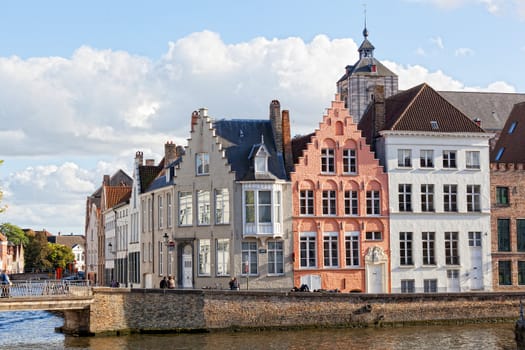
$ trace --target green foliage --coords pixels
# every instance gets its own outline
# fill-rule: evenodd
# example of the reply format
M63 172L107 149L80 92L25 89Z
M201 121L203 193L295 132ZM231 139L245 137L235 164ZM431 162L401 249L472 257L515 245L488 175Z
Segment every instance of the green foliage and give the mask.
M48 251L47 258L46 260L50 263L53 268L64 268L70 263L74 263L75 257L71 248L64 245L52 243L47 243Z
M37 233L31 230L27 233L29 240L29 242L25 248L24 253L25 265L26 269L30 269L41 270L48 269L53 267L50 261L47 259L49 251L48 243L46 234L41 231Z
M12 242L13 244L18 245L22 244L25 248L29 242L29 239L21 228L15 225L9 223L5 223L1 225L0 226L0 232L7 236L8 241Z

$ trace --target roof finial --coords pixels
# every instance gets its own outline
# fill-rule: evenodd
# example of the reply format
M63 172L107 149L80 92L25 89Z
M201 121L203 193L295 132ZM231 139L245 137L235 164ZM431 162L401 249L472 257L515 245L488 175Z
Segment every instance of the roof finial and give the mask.
M264 137L262 133L261 136L261 145L264 145Z
M363 4L364 10L364 26L363 35L365 39L368 37L368 33L366 19L366 3Z

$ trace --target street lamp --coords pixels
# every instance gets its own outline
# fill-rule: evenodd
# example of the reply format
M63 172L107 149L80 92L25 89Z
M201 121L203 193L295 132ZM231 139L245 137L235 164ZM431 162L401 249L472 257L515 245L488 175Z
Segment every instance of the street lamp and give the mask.
M165 233L163 236L164 243L167 248L167 253L169 249L168 247L169 237L168 233ZM166 273L163 275L167 276L169 272L169 267L168 269L169 263L169 254L166 254Z

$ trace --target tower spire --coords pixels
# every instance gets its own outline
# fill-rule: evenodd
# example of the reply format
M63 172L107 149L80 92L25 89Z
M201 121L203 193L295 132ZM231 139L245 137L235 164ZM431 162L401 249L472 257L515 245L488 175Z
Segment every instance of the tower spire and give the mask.
M363 4L364 10L364 24L363 35L366 40L368 36L367 24L366 9L366 4L367 3Z

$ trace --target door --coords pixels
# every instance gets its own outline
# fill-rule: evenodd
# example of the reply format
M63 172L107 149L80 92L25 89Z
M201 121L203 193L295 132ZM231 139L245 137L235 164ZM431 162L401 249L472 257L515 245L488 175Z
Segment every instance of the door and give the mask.
M304 275L306 276L301 276L301 285L306 284L309 288L310 291L315 291L313 290L321 289L321 277L318 275Z
M471 290L483 290L483 280L482 261L481 232L469 232L469 243L471 262L470 281L471 287L470 285Z
M383 282L383 264L368 264L367 268L368 274L368 280L367 293L384 293Z
M459 270L447 270L447 292L460 292L460 291Z
M192 275L193 270L192 265L192 255L190 254L183 254L183 272L182 287L185 288L193 288L192 279Z

